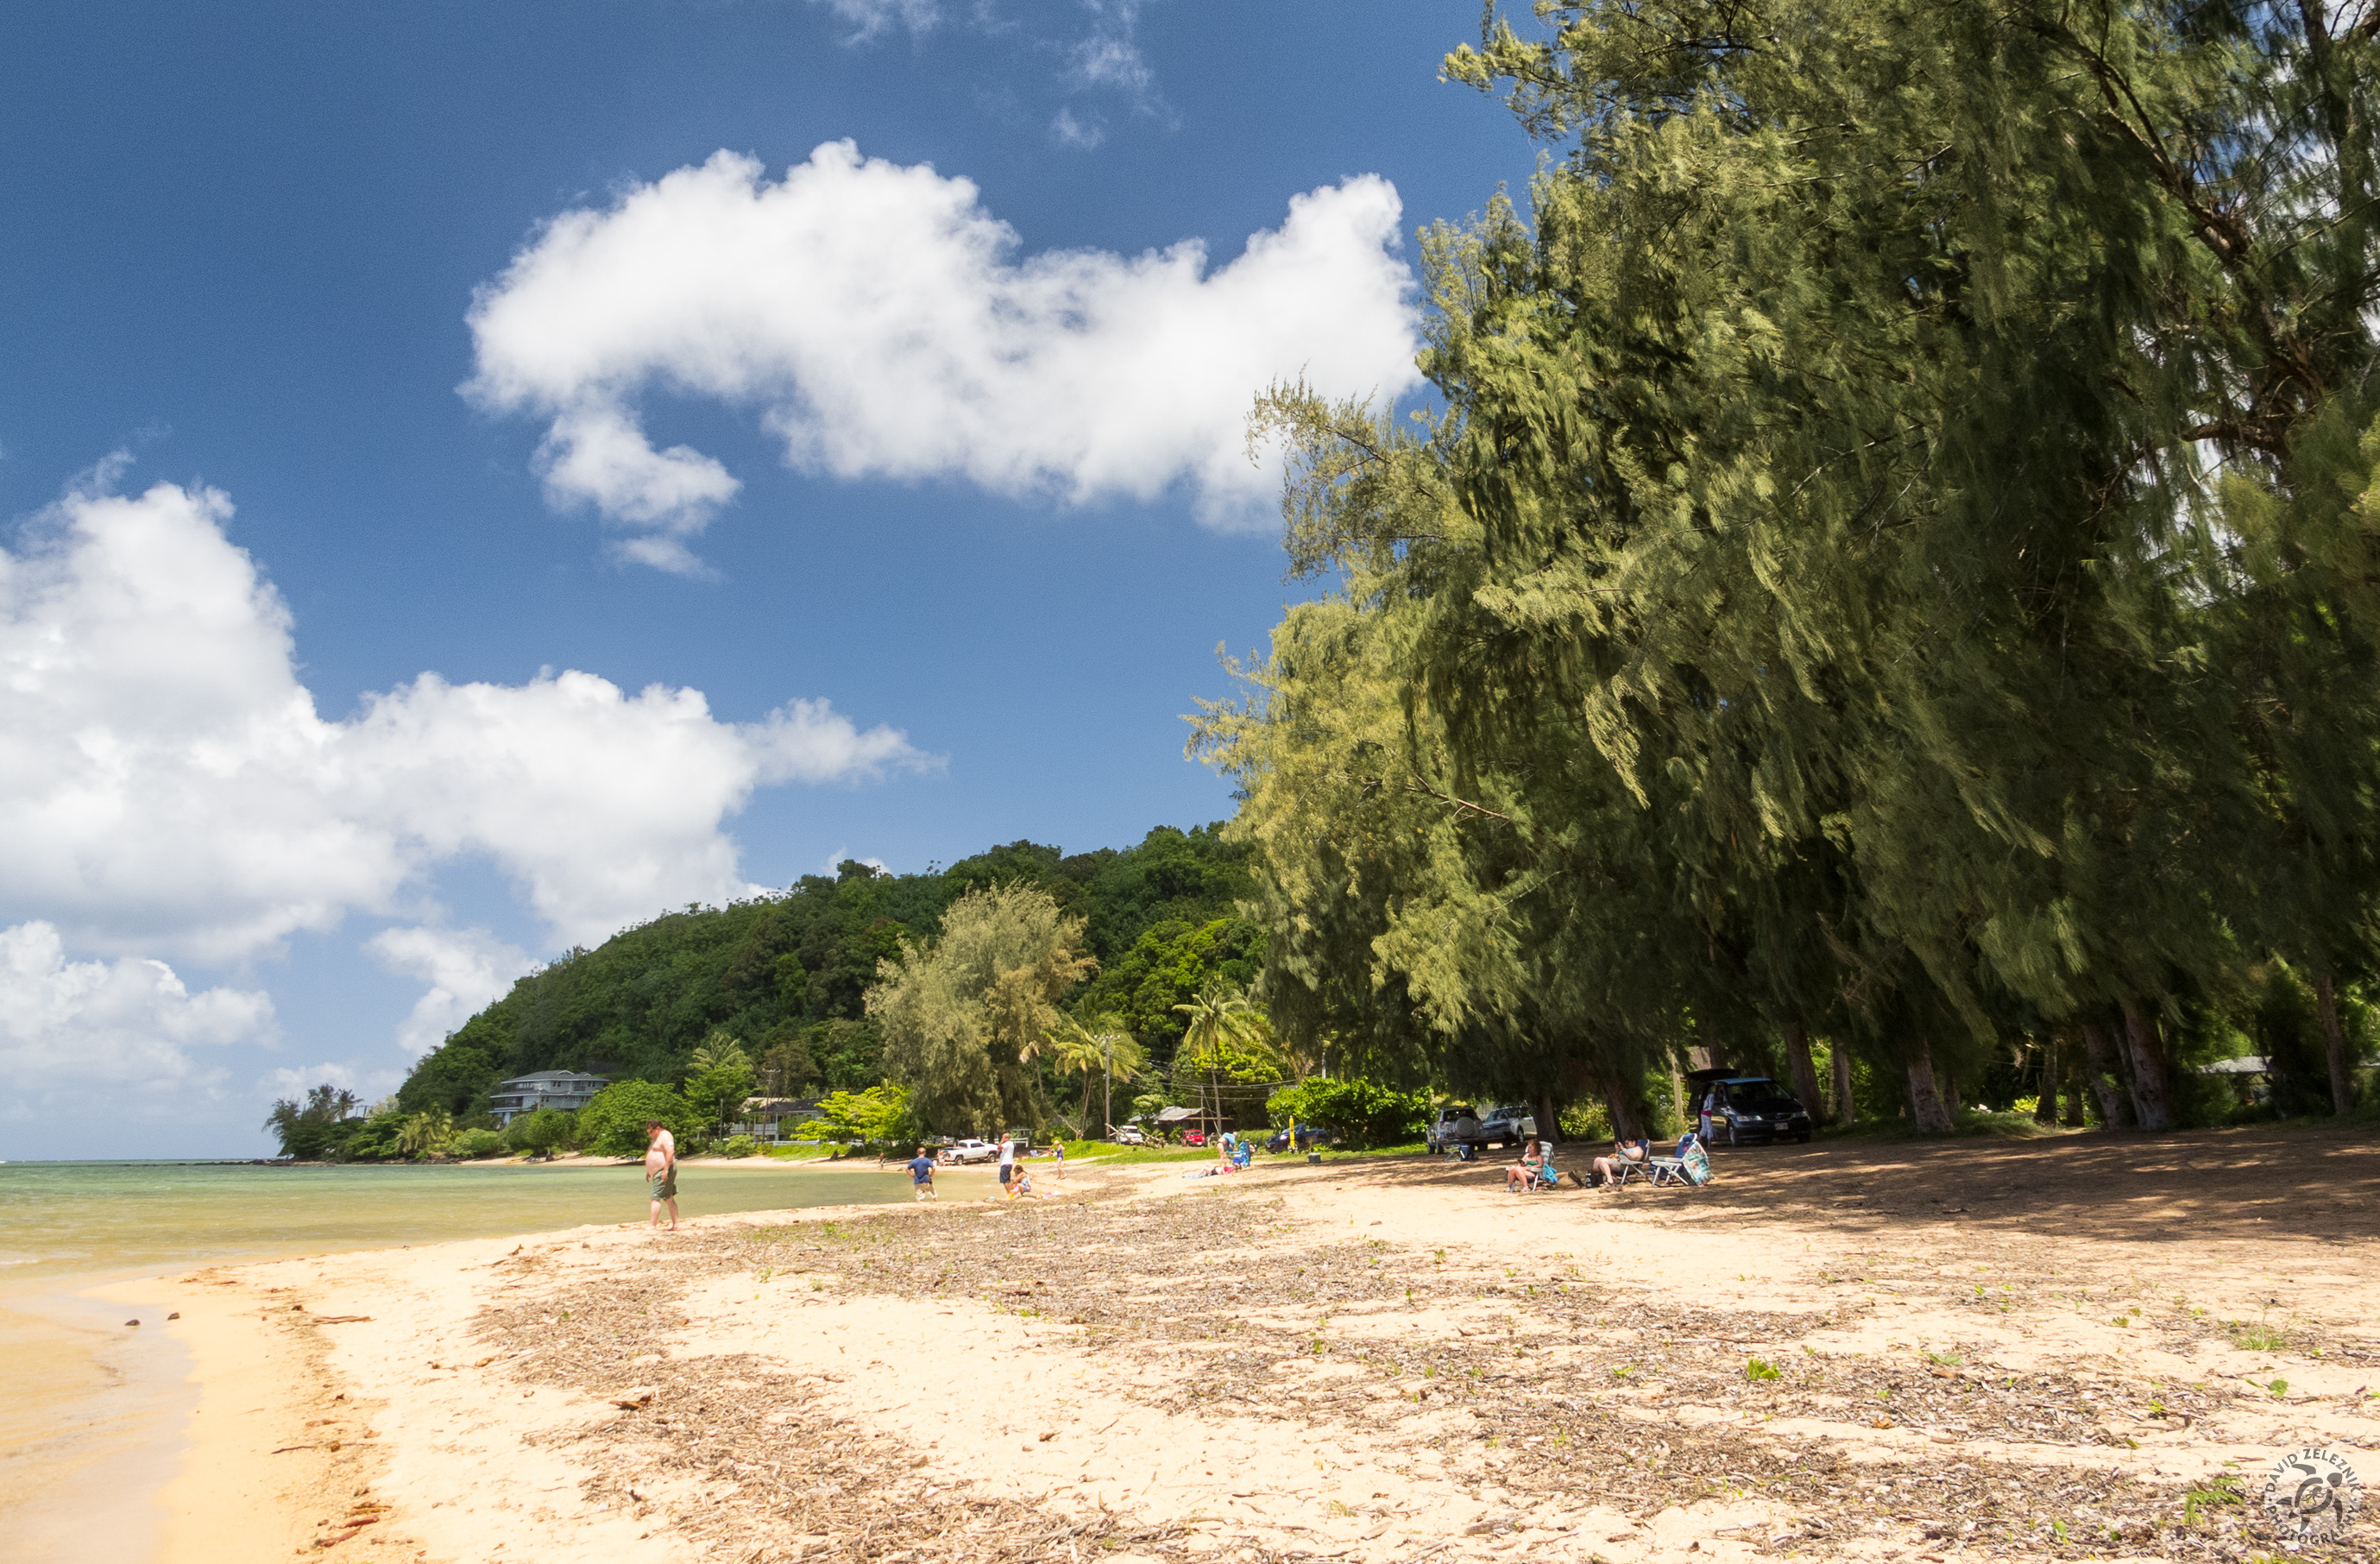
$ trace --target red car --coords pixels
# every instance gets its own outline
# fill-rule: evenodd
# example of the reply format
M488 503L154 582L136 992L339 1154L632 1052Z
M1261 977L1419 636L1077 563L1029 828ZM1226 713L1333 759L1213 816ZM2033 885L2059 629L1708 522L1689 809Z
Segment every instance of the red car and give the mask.
M1184 1132L1183 1144L1190 1146L1204 1146L1207 1142L1207 1139L1203 1131L1193 1130Z

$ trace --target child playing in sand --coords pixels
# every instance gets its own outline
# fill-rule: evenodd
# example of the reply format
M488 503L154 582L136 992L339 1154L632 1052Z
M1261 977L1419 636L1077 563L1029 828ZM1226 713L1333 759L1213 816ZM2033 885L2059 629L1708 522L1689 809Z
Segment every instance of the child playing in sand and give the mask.
M675 1158L674 1136L660 1120L650 1120L647 1125L649 1145L643 1160L650 1204L650 1228L657 1228L665 1204L670 1219L670 1230L676 1230L678 1224L675 1177Z
M934 1163L921 1145L907 1166L912 1177L916 1201L922 1203L929 1199L939 1201L933 1179Z

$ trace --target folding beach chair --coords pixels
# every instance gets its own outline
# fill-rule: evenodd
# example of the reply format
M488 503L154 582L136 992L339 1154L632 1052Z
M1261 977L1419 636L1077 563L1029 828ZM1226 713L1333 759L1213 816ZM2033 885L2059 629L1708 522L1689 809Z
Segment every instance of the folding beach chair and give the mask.
M1647 1158L1645 1178L1654 1185L1697 1186L1707 1183L1711 1177L1709 1164L1699 1137L1694 1131L1689 1130L1681 1136L1676 1153L1671 1155Z
M1645 1144L1646 1155L1642 1160L1633 1160L1622 1157L1615 1157L1617 1166L1609 1181L1603 1188L1619 1188L1633 1180L1648 1180L1651 1177L1651 1169L1654 1159L1651 1155L1648 1142L1640 1140L1622 1144Z

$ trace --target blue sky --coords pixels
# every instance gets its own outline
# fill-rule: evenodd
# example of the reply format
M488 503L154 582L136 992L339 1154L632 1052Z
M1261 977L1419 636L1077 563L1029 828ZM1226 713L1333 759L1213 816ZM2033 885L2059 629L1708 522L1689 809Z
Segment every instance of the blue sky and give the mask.
M1225 692L1213 649L1258 645L1288 595L1263 488L1226 447L1251 395L1274 373L1354 391L1410 382L1412 232L1526 180L1535 153L1495 104L1436 79L1439 58L1476 27L1476 7L1052 0L591 0L558 5L190 7L86 2L14 10L0 69L0 354L13 369L0 415L0 659L19 758L0 765L0 1047L15 1096L0 1106L0 1156L251 1154L264 1101L302 1079L387 1091L415 1053L536 960L655 910L866 857L908 871L1025 836L1079 850L1229 813L1224 788L1180 754L1192 698Z

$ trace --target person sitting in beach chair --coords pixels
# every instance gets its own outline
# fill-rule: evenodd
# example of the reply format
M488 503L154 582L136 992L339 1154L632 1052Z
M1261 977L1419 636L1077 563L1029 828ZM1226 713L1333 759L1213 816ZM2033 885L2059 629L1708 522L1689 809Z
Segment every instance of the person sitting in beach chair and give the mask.
M1541 1165L1540 1142L1533 1138L1525 1142L1522 1155L1515 1164L1507 1167L1507 1192L1525 1191L1534 1186Z
M1681 1136L1675 1155L1648 1158L1645 1171L1649 1181L1656 1185L1703 1185L1710 1180L1710 1167L1698 1133L1690 1130Z
M1524 1186L1524 1192L1558 1189L1563 1175L1556 1164L1553 1142L1542 1140L1538 1142L1539 1163Z
M1649 1140L1639 1137L1616 1141L1612 1155L1596 1158L1593 1164L1596 1186L1615 1189L1633 1177L1643 1177L1650 1154Z

